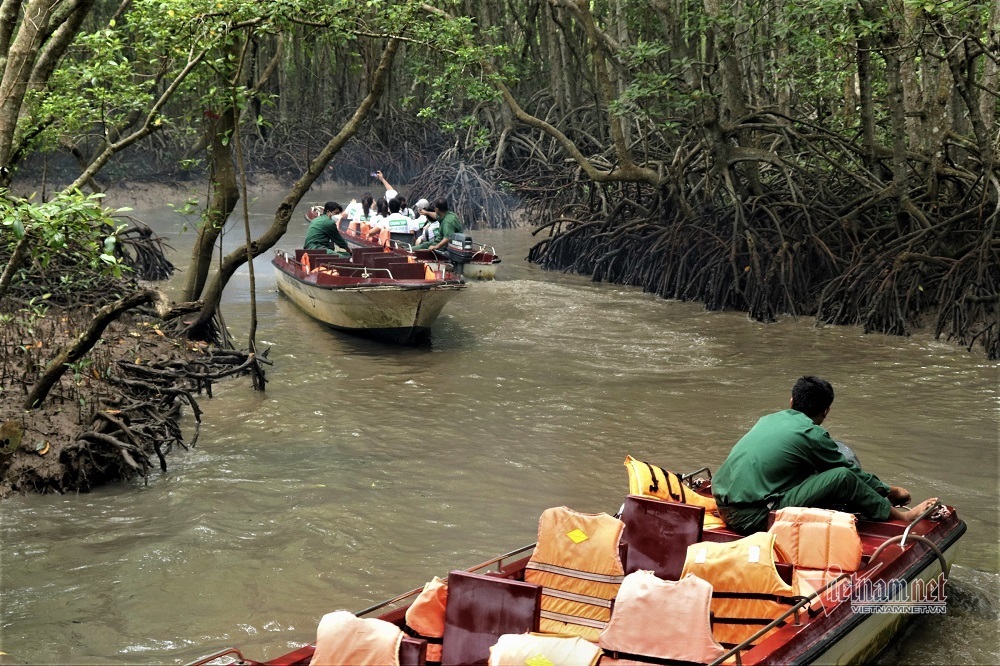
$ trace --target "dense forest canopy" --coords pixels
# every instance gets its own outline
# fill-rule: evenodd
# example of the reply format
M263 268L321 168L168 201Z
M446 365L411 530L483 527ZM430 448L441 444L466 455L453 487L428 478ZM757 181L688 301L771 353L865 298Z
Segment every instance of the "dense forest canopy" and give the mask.
M901 335L926 322L941 335L1000 357L997 149L1000 78L1000 6L996 2L829 0L590 2L575 0L396 2L188 0L3 0L0 14L0 187L44 161L44 177L66 191L103 189L117 180L142 174L205 178L209 186L184 298L202 307L186 334L209 336L222 289L237 268L281 239L294 208L315 181L327 174L360 183L377 163L396 181L461 200L460 211L470 224L510 224L509 201L519 199L543 235L530 260L718 308L742 309L764 322L787 312ZM277 171L291 183L270 229L212 265L219 231L246 196L246 174ZM15 245L77 215L70 208L6 237L9 279L26 279L33 265ZM40 204L11 197L13 207Z

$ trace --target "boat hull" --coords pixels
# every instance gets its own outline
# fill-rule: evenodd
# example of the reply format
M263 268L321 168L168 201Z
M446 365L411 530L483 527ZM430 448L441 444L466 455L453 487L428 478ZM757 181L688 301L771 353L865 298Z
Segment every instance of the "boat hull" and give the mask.
M863 664L872 662L893 640L915 615L905 612L892 613L882 612L861 613L853 612L836 621L832 616L826 626L816 628L822 629L823 637L809 641L803 636L788 644L808 646L799 652L782 655L779 661L785 663L835 665ZM919 599L920 589L924 589L942 573L940 562L932 552L925 552L922 557L914 559L909 566L903 566L904 562L896 562L892 578L907 580L905 599ZM949 568L955 560L958 552L957 541L967 530L964 522L956 521L953 528L939 543L939 548ZM771 653L766 659L754 660L753 650L743 654L743 663L771 663L775 655ZM892 600L880 605L885 609L892 606ZM900 605L908 605L904 599Z
M374 338L398 344L413 345L425 343L429 339L431 327L446 305L465 285L460 283L406 284L389 284L322 287L279 268L275 270L278 290L309 316L338 330Z

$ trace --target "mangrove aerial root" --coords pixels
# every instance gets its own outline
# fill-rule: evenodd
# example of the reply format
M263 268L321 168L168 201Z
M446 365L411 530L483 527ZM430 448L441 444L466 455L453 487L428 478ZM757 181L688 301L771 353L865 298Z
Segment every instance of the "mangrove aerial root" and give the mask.
M949 160L935 172L929 163L908 171L907 191L894 197L891 157L866 155L857 146L817 126L765 114L743 120L760 145L776 146L759 162L726 140L721 147L694 136L678 150L674 166L660 188L631 183L601 184L581 180L577 187L589 191L589 205L552 207L537 216L539 241L530 249L529 260L550 269L589 274L596 280L632 285L667 298L702 301L711 310L740 310L765 323L785 314L815 316L819 323L859 325L866 331L904 336L928 322L938 335L967 346L981 345L989 359L1000 358L1000 191L1000 177L982 178L981 171L987 168L966 145L949 147L945 154L962 153L963 157ZM738 123L722 137L741 135ZM936 178L936 188L929 187L925 178Z

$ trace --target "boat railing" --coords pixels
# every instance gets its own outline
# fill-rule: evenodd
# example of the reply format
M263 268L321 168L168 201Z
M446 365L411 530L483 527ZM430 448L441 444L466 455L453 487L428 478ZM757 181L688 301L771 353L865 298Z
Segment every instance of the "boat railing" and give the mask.
M945 583L950 575L950 566L940 548L931 540L923 536L910 533L912 528L921 521L935 512L947 508L942 502L938 501L915 518L904 530L902 534L891 537L882 542L871 555L868 562L873 562L888 546L898 543L901 549L905 548L908 540L916 541L925 545L934 553L940 564Z
M498 572L502 570L505 562L534 548L537 543L532 543L473 566L464 571L471 573L477 573L486 570L495 565ZM415 597L423 590L422 586L355 612L356 616L361 617L397 604L411 597Z
M801 626L801 613L811 605L813 601L826 591L837 585L842 581L851 579L852 574L845 573L838 576L819 589L807 596L802 597L787 610L758 631L708 665L709 666L719 666L735 656L736 666L742 666L742 652L752 648L754 642L775 628L783 625L788 618L794 616L794 626Z
M203 666L228 655L235 655L239 661L236 662L231 662L231 664L242 664L247 663L241 652L236 648L225 648L215 653L208 655L186 665L187 666Z

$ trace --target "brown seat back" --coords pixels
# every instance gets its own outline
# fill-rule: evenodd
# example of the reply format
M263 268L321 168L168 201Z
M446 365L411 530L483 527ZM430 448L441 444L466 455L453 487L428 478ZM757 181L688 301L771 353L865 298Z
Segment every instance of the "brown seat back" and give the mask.
M400 643L399 652L399 658L400 666L424 666L426 662L426 655L428 643L426 640L409 637L404 637Z
M490 649L502 634L538 631L540 619L542 588L537 585L508 579L453 570L448 576L448 593L442 649L442 665L487 664Z
M667 580L679 580L684 564L688 546L702 540L705 508L701 507L631 495L626 498L621 518L625 526L621 540L628 545L628 556L625 568L626 575L639 570L651 571L660 578Z

